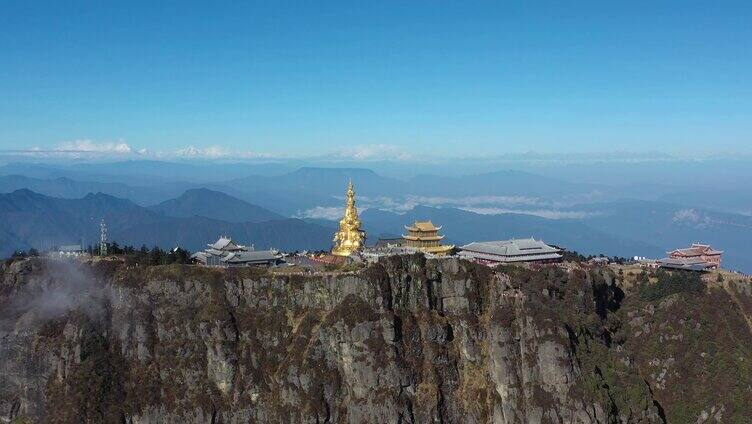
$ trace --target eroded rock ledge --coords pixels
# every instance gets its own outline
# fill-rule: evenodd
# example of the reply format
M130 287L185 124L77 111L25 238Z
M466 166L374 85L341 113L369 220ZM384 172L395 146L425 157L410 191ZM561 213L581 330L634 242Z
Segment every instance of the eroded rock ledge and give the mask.
M665 422L686 399L677 383L692 383L691 354L679 357L672 346L657 354L643 351L656 337L690 353L702 346L681 344L688 331L701 332L708 323L696 315L684 326L672 322L671 330L652 321L679 303L702 314L703 299L675 297L672 304L645 305L624 294L612 269L566 270L554 266L535 271L512 268L495 271L455 259L427 260L417 255L388 258L357 273L310 276L273 276L257 270L215 270L192 267L129 268L115 263L71 266L37 260L18 261L2 268L0 350L0 422L235 423L259 422L366 423L492 422L497 423L553 422L558 423ZM725 301L724 306L731 316L728 337L736 339L733 355L752 365L749 330L738 302ZM707 401L699 400L692 420L723 421L748 411L707 391ZM736 397L749 406L752 390L736 384ZM729 294L712 288L707 295L722 303ZM740 290L737 297L748 304L750 293ZM739 372L733 362L724 372Z

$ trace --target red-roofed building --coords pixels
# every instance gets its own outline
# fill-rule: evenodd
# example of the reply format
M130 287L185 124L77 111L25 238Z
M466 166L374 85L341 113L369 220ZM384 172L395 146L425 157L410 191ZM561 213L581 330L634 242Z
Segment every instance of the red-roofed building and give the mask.
M670 259L685 260L702 261L712 265L716 268L720 268L721 264L721 256L724 251L715 250L709 245L697 243L693 243L689 248L676 249L667 253Z

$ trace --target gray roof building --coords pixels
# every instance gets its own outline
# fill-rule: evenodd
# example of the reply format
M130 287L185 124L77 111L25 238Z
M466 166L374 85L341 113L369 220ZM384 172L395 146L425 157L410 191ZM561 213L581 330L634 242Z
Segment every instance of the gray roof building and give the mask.
M242 251L234 252L220 259L220 261L230 264L246 264L250 265L263 264L275 264L280 260L280 256L276 251L268 250L262 251Z
M212 266L242 266L263 265L270 266L277 265L283 262L282 256L277 250L256 250L252 247L248 247L235 243L230 237L222 236L214 243L207 245L207 249L194 254L190 257L203 265Z
M498 241L474 242L460 247L459 257L490 265L517 262L555 261L562 258L561 250L546 244L542 241L531 238L527 239L515 239Z
M400 247L404 245L404 239L401 237L397 237L395 238L379 238L376 243L374 247L378 248Z
M72 253L77 252L83 252L83 247L79 244L76 244L72 245L61 245L57 250L60 252L68 252Z
M70 245L60 245L57 249L53 249L48 252L47 256L52 258L63 259L79 258L87 256L87 254L81 244L72 244Z
M210 249L213 249L219 251L233 251L244 250L246 246L239 245L230 238L225 236L221 236L216 242L211 244L207 245Z
M698 271L702 272L717 268L717 264L703 260L699 258L673 258L669 257L660 259L657 262L658 266L662 268L693 271Z

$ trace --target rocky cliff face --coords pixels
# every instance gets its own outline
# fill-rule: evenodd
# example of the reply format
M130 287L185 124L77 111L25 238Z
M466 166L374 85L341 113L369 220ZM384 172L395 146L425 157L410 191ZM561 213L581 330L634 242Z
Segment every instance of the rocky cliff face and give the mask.
M685 422L728 422L750 416L752 399L750 314L752 298L748 285L709 289L703 294L678 294L656 302L645 302L622 290L619 278L609 269L569 270L553 267L532 271L513 268L495 271L456 260L426 260L419 256L393 257L355 273L336 273L312 276L281 276L250 269L221 271L190 267L131 268L110 261L78 266L29 260L3 265L0 289L0 422L231 423L263 422L358 423L520 423L537 422L572 423Z

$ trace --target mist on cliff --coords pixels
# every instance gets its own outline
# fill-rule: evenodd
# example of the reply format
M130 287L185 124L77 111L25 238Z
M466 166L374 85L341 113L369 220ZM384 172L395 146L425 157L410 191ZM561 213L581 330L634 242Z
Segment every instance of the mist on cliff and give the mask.
M37 327L46 321L60 318L73 311L78 311L93 320L100 320L104 315L104 301L110 288L104 281L95 277L91 269L85 265L71 261L44 260L41 273L30 278L27 284L15 288L6 299L0 298L0 328L3 332L22 331ZM30 272L31 263L27 262L14 265L25 268L20 272Z

